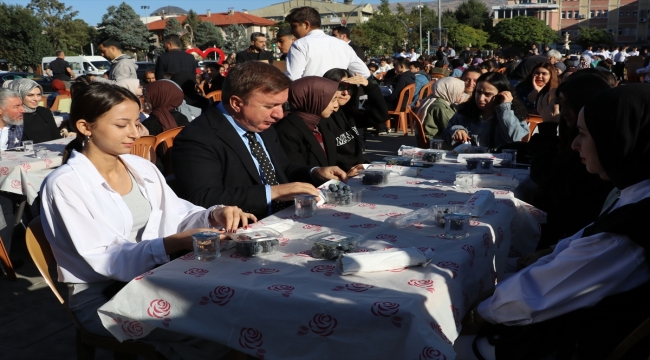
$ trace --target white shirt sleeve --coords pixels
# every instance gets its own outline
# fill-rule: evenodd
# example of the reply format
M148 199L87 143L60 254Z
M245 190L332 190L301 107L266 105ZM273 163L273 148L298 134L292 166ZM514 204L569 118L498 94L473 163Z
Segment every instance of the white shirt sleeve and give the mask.
M365 63L356 54L352 48L350 48L349 53L350 61L348 69L352 74L357 74L367 79L371 75L369 70Z
M307 54L305 49L301 48L294 42L291 47L287 55L286 62L286 75L292 80L294 80L302 78L306 68L307 64Z
M582 231L572 237L559 242L553 253L541 259L503 282L498 284L493 296L480 303L477 310L488 322L509 325L524 325L538 322L553 318L580 308L592 306L607 296L629 290L650 279L650 271L644 255L644 250L625 236L603 233L583 238L572 239L580 236Z

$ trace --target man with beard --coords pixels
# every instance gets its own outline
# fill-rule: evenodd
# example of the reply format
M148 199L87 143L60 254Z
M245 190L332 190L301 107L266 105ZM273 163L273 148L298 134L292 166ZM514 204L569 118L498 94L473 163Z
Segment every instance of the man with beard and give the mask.
M263 61L273 65L274 58L272 53L265 50L266 46L266 35L262 33L258 32L254 32L251 36L251 44L249 48L236 54L236 63L241 64L250 61Z

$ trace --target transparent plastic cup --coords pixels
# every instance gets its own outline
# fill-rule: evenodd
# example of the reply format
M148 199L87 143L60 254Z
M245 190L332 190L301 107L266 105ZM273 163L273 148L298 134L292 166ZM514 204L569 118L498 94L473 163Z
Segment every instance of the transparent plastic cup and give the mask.
M207 231L203 232L196 233L192 235L195 258L202 261L209 261L214 260L220 256L220 248L219 233L215 232L210 232Z
M299 217L304 218L315 216L317 212L317 203L316 196L310 195L303 194L294 196L295 211L295 215Z

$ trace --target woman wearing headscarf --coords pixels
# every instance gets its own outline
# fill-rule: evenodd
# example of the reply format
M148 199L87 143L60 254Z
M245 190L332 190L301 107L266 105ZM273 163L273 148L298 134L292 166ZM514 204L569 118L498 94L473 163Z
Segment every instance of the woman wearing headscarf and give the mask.
M590 98L578 115L577 126L579 132L572 145L588 172L596 175L621 190L618 200L607 209L590 225L558 243L552 253L497 285L494 294L479 304L474 316L475 322L486 321L496 325L483 330L492 336L477 338L474 345L484 358L502 359L598 359L607 358L621 341L650 315L650 268L646 255L650 249L647 232L647 216L650 212L650 104L650 87L644 84L632 84L604 91ZM650 342L641 340L624 358L646 358L650 348ZM495 339L496 348L490 347L488 338Z
M51 86L53 91L47 98L47 108L51 108L54 103L57 96L60 95L70 95L70 91L66 89L65 84L59 79L54 79L51 84Z
M182 73L177 73L172 76L171 79L174 82L180 87L184 95L184 99L187 105L193 106L202 110L203 110L209 106L209 100L202 96L198 91L196 79L196 75L191 73L181 72Z
M422 101L421 105L417 111L418 118L422 120L426 138L431 139L435 138L442 139L442 135L450 120L457 111L452 105L459 103L463 96L465 89L465 84L462 80L452 77L447 77L437 80L432 86L432 94Z
M583 69L592 67L592 59L590 56L586 55L581 55L580 60L579 67Z
M175 109L183 103L184 95L180 88L174 83L170 81L158 81L150 83L146 86L146 98L152 109L149 118L143 124L148 130L150 135L157 135L164 131L178 127L187 125L189 122L187 117Z
M348 177L356 175L364 163L368 163L364 155L364 144L359 129L376 126L386 121L388 117L387 106L384 100L381 89L378 84L372 82L362 76L351 76L346 69L330 69L322 77L339 83L338 92L338 99L339 109L328 119L322 120L320 125L330 131L336 140L336 150L337 156L336 165L348 173ZM366 96L366 100L360 100L361 96Z
M290 160L295 164L317 166L332 166L336 165L337 154L336 149L336 140L330 131L324 127L320 126L321 118L329 118L339 107L337 100L338 83L324 78L313 76L307 76L292 82L289 92L289 102L293 110L289 115L274 125L281 144Z
M39 84L29 79L17 79L10 84L9 88L19 93L22 99L24 112L23 119L23 135L22 140L31 140L35 143L39 143L53 140L61 138L59 131L53 116L50 110L39 105L42 99L43 89Z

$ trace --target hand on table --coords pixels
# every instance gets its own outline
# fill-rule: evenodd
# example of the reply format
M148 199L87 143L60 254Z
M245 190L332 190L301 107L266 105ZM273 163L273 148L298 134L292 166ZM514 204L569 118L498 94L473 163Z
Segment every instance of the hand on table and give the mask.
M163 238L163 242L166 254L170 255L182 250L193 250L193 242L192 235L197 233L206 231L209 232L216 232L223 233L220 231L216 231L215 229L205 228L195 228L183 232L168 236ZM219 239L226 239L225 235L221 234Z
M314 179L321 183L330 180L338 180L346 182L348 176L343 170L336 166L330 166L326 167L318 167L314 168L311 174Z
M458 143L464 143L470 140L471 139L467 132L464 130L458 130L453 134L452 139L453 140Z
M241 220L241 228L247 228L250 220L251 224L257 221L256 217L252 214L245 212L236 206L227 206L222 208L215 208L212 212L210 220L213 226L222 226L226 232L232 233L236 232L239 226ZM213 219L216 220L216 224L214 223Z
M293 201L294 195L306 194L313 195L318 197L319 193L313 185L307 183L297 182L292 182L294 183L289 183L271 186L271 199L275 201Z
M354 166L347 172L347 177L349 178L358 175L360 170L363 170L364 168L363 164L358 164Z

